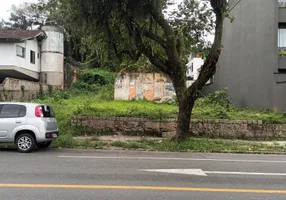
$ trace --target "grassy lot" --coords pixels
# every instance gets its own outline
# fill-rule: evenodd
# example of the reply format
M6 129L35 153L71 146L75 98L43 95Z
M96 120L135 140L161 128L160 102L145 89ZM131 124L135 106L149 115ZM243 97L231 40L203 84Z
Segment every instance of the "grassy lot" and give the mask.
M75 115L99 116L110 117L134 117L156 119L176 118L178 111L177 105L161 104L145 101L120 101L104 100L102 96L112 95L113 91L112 86L108 85L106 86L102 86L101 90L97 92L85 92L76 90L68 92L56 92L50 96L46 96L45 98L36 100L36 102L47 103L53 105L60 128L65 133L73 133L72 127L70 125L70 118ZM268 110L240 109L234 108L233 106L220 104L215 102L210 104L208 97L206 97L198 100L194 109L192 118L199 119L221 119L244 120L261 120L265 123L277 123L279 124L286 123L286 113L278 113Z
M139 101L114 101L113 94L114 90L113 86L115 74L100 70L87 70L82 73L79 80L71 91L66 92L60 91L51 91L35 101L36 102L47 103L53 106L59 125L61 131L61 135L53 146L60 147L83 147L102 148L106 145L127 148L138 148L163 151L186 151L190 150L201 151L225 151L229 150L236 151L247 151L248 149L259 150L267 147L256 145L243 145L239 143L223 142L219 140L195 139L191 139L183 143L178 144L171 141L144 141L120 142L108 143L101 141L94 142L90 141L76 141L72 139L72 136L82 135L81 130L70 125L70 120L72 116L79 115L112 117L134 117L156 119L176 118L178 113L178 108L175 102L171 103L160 104L143 100ZM286 123L286 113L276 113L270 110L238 109L232 106L230 100L226 94L226 90L221 90L207 96L198 99L194 108L192 118L201 119L220 119L243 120L261 120L265 123L277 123L279 124ZM272 149L267 148L271 151L276 149ZM278 150L284 150L279 147Z

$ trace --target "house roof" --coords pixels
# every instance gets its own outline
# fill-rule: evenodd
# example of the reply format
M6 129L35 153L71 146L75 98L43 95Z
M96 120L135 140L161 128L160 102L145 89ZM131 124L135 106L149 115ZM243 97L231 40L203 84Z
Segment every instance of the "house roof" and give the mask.
M5 30L0 30L0 40L23 40L27 39L34 38L43 34L44 34L44 32L39 30L28 30L12 29L9 29Z

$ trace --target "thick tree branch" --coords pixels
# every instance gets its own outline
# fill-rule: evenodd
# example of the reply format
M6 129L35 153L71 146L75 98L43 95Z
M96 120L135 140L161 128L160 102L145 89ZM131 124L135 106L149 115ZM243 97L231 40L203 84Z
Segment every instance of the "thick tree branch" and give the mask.
M174 30L165 18L164 15L155 8L154 8L151 3L149 10L150 8L150 13L154 19L159 25L163 30L165 34L166 38L166 43L167 53L168 57L176 62L179 62L179 55L176 48L176 39Z
M142 35L154 41L158 44L164 49L166 49L166 41L162 38L156 34L150 31L144 30L142 31Z
M157 10L157 9L152 6L152 4L150 4L149 11L150 9L150 13L153 18L162 28L163 29L168 41L171 39L172 41L173 39L175 43L175 38L171 38L170 36L174 36L174 31L173 29L168 22L164 17L164 15Z
M196 99L197 97L197 93L202 90L202 89L208 80L215 74L216 70L216 65L218 61L221 51L221 46L223 30L224 12L226 11L227 5L227 1L225 0L210 0L214 11L216 15L215 39L213 44L209 55L206 59L201 69L201 71L197 80L193 83L191 87L188 88L188 94L187 94L190 99Z
M152 48L147 44L142 41L141 33L139 29L137 28L135 28L135 43L140 52L142 52L145 56L149 58L150 62L157 68L161 71L165 73L168 73L168 70L166 66L167 66L164 60L159 54L152 52Z
M153 18L163 30L165 34L166 40L166 46L165 50L168 58L166 64L166 70L167 74L171 77L178 97L179 98L183 95L184 91L181 86L185 87L185 71L183 67L182 63L177 47L177 43L175 34L174 30L166 19L165 19L163 14L155 7L150 4L150 13Z

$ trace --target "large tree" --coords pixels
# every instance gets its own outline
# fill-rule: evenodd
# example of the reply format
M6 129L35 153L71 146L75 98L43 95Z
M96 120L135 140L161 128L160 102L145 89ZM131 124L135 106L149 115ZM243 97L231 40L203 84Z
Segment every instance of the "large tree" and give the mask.
M191 135L190 130L190 122L192 110L199 93L203 88L206 82L215 74L217 62L221 52L222 44L221 46L224 19L227 15L229 11L227 0L184 0L180 6L178 12L172 13L171 17L165 13L169 1L165 0L58 0L50 0L56 1L61 5L68 8L66 11L71 13L70 18L74 25L82 27L87 33L97 33L92 35L106 44L107 50L111 52L122 60L126 58L136 60L143 56L147 58L156 68L169 76L173 82L179 106L179 110L177 124L176 139L181 140ZM211 31L212 25L215 25L215 33L214 41L209 50L198 79L188 88L186 85L185 63L186 57L190 51L199 51L206 46L202 42L206 33ZM215 20L213 21L212 14Z
M17 6L16 5L12 5L9 21L4 23L7 28L18 29L26 30L29 29L36 29L41 27L46 19L48 14L46 10L44 8L44 0L39 0L39 2L38 3L34 3L24 2L24 3Z

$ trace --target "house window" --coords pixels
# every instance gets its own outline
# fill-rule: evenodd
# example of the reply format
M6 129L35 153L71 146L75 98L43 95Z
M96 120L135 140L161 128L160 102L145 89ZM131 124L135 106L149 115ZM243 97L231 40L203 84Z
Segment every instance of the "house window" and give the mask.
M25 58L25 48L18 45L16 45L16 55L20 57Z
M193 72L193 62L191 65L191 72Z
M30 62L33 64L35 64L35 52L31 50L30 53Z
M286 46L286 23L279 23L278 30L278 47L281 48L285 48Z

